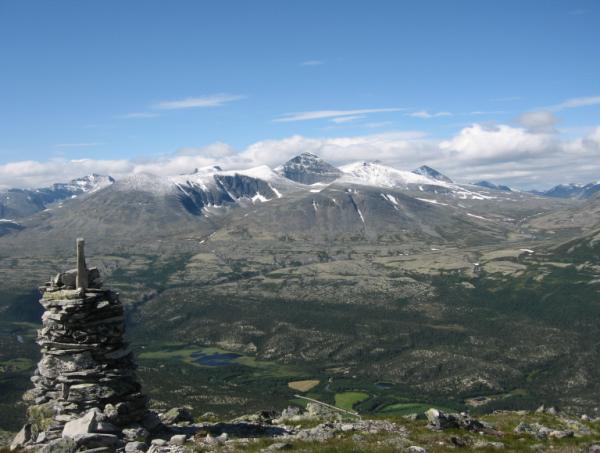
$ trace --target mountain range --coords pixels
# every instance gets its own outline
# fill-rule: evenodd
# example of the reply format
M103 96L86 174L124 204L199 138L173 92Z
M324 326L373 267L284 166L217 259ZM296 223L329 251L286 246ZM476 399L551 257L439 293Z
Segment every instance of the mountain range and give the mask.
M475 184L459 184L431 167L423 166L412 171L404 171L376 162L357 162L337 168L312 153L302 153L274 169L264 166L241 170L224 170L219 166L198 168L188 174L166 177L147 174L135 174L116 180L109 176L92 175L47 188L31 190L13 189L0 193L0 235L9 236L13 247L28 247L34 244L43 249L66 247L72 237L84 235L105 243L128 245L133 237L143 236L147 240L168 240L185 235L257 236L275 238L286 236L304 240L326 242L356 238L373 241L417 241L464 245L484 244L512 237L528 237L532 232L525 228L522 220L563 209L578 210L581 201L593 196L593 188L588 184L585 196L558 197L554 191L543 194L525 192L483 181Z
M485 401L484 410L533 407L545 402L584 411L597 406L598 344L600 307L595 296L600 289L597 265L600 224L600 193L570 199L489 185L461 184L427 166L407 172L376 162L357 162L336 168L314 154L304 153L274 169L265 166L235 171L212 166L169 177L137 173L117 180L96 175L46 189L6 191L0 195L4 220L0 224L0 368L13 374L0 382L0 414L11 411L27 384L37 349L34 340L39 315L36 289L53 272L73 267L74 238L84 236L91 261L119 293L127 309L129 332L139 349L141 378L156 404L189 404L188 394L201 401L203 410L221 412L263 408L267 399L279 407L290 403L288 381L308 380L319 382L310 395L333 404L337 393L358 392L366 398L357 408L366 412L390 414L408 402L437 401L444 406L463 410L473 397ZM238 354L240 362L233 368L198 367L195 358L204 354Z

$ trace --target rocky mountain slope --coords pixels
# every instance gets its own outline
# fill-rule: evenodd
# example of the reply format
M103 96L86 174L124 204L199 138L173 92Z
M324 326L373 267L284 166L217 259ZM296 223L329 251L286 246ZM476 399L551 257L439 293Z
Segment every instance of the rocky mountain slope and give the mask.
M274 169L277 173L291 180L304 184L326 183L331 182L340 177L342 173L339 169L326 162L318 156L311 153L305 152L291 159L278 168Z

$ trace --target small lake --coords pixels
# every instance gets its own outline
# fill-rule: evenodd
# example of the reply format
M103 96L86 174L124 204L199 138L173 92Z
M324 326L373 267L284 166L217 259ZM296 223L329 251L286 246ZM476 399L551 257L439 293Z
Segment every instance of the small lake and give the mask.
M378 382L374 384L378 389L385 390L391 389L394 385L392 383L382 382Z
M240 354L232 353L219 353L207 354L199 351L191 354L191 356L195 362L201 365L208 366L225 366L234 364L232 361L241 356Z

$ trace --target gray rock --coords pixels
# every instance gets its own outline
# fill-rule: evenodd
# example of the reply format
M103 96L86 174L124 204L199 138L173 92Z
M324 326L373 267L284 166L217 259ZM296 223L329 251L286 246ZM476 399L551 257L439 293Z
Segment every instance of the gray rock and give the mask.
M125 446L125 452L129 453L144 452L148 449L147 445L143 442L133 441L135 442L128 442Z
M167 441L163 439L153 439L151 442L152 445L159 446L159 447L168 445L168 441Z
M25 424L15 437L12 442L10 446L10 451L14 450L19 449L26 445L30 441L32 437L31 426L30 424Z
M193 417L188 409L184 407L178 407L172 409L165 413L160 416L162 422L168 425L185 422L192 423L194 421Z
M552 430L549 434L548 432L548 437L559 439L561 439L574 436L574 432L570 430Z
M58 439L51 441L40 449L39 450L40 453L73 453L77 450L77 446L74 440L69 438L65 438L63 439Z
M123 445L122 440L117 436L112 434L90 433L78 435L75 439L76 444L80 447L95 448L103 447L116 448Z
M408 452L413 453L424 453L426 452L425 448L418 446L411 446L408 448Z
M113 434L118 433L121 431L118 427L108 422L102 421L97 423L96 432L103 433Z
M182 446L186 444L187 436L183 434L178 434L180 435L176 435L172 436L169 442L172 445Z
M289 407L283 410L280 417L281 419L285 419L300 415L301 411L300 407L294 406L289 406Z
M434 430L459 429L464 429L472 431L491 431L493 428L488 424L472 418L467 413L445 413L433 408L425 412L425 414L428 420L427 428Z
M128 442L132 442L136 441L141 442L146 442L150 435L150 433L144 428L140 426L140 427L127 428L122 430L124 440Z
M84 416L74 420L67 422L64 427L62 433L62 438L66 437L75 439L77 437L89 433L95 432L97 428L97 414L95 410L89 410Z

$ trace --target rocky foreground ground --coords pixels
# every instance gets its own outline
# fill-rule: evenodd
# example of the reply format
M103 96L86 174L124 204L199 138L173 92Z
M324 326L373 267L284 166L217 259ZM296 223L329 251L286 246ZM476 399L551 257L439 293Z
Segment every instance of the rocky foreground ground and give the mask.
M498 412L476 419L467 414L449 414L433 409L420 416L389 418L362 418L336 412L310 402L305 410L292 406L279 414L263 412L222 422L209 412L199 419L194 419L186 408L177 408L159 415L156 425L152 427L137 426L125 431L124 441L111 435L109 426L102 419L101 412L92 411L65 427L62 437L38 450L44 453L91 452L165 453L202 452L267 452L283 450L306 452L442 452L453 450L490 452L495 451L518 452L524 451L583 452L600 452L600 419L591 419L587 416L571 417L552 408L535 411ZM1 451L11 450L7 447Z

